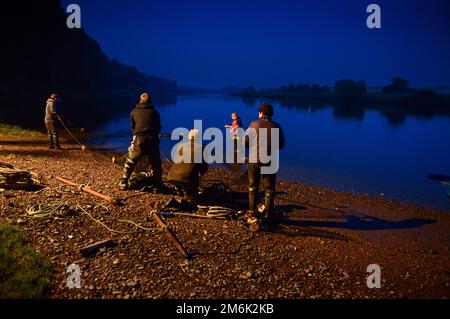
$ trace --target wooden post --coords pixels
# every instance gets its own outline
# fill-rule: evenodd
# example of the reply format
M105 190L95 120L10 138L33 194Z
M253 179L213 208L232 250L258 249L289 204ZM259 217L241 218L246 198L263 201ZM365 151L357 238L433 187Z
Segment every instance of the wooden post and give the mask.
M93 190L87 186L85 186L79 185L71 181L61 177L57 176L55 178L59 181L71 186L77 187L83 191L90 194L100 198L106 201L112 201L112 198L106 195L105 195Z
M189 259L191 258L190 254L186 251L180 242L173 233L167 226L164 222L160 217L157 212L152 212L151 215L153 219L165 232L168 237L174 244L177 249L182 253L185 258Z
M80 248L80 253L81 253L83 257L89 257L95 254L100 248L105 247L111 247L115 245L115 244L111 239L107 239L109 240L106 240L94 243L90 245Z

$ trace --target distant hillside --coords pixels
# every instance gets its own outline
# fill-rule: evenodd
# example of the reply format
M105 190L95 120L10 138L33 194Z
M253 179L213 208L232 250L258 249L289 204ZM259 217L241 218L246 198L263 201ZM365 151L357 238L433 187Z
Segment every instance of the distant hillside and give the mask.
M177 94L177 82L141 73L135 68L122 64L116 60L109 59L102 50L97 42L88 36L83 29L69 29L66 25L66 15L58 0L45 0L47 1L4 2L0 11L0 37L1 41L0 60L2 65L0 75L0 119L17 121L17 109L26 112L21 114L41 116L41 107L50 91L60 92L69 112L75 115L74 106L78 115L82 111L93 113L99 118L110 113L120 111L128 111L129 106L118 103L122 99L127 102L131 93L134 97L140 91L149 91L158 96Z

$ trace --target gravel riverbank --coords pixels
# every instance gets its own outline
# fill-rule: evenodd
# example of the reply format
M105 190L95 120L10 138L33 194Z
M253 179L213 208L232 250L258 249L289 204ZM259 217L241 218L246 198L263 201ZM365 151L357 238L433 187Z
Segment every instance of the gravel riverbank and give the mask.
M249 239L250 233L233 220L196 219L187 217L166 218L188 251L196 255L190 262L184 259L153 221L146 220L150 211L158 208L172 196L134 191L118 191L117 183L123 168L112 162L110 153L82 151L74 145L64 143L65 151L47 150L46 137L22 137L0 136L0 161L36 173L43 184L56 192L52 194L10 190L0 191L0 223L16 223L26 234L31 246L49 258L55 267L48 298L399 298L450 298L450 213L388 200L335 191L315 186L279 181L276 206L287 215L281 226L272 232L259 232ZM81 213L69 218L42 220L25 217L25 209L33 204L46 203L63 200L71 205L88 202L92 205L89 214L104 225ZM218 181L225 182L237 195L229 204L237 209L246 209L246 186L229 170L211 169L202 181L202 188ZM55 178L56 174L111 196L125 198L125 206L116 206L105 203L109 212L95 205L99 200L74 188L64 187ZM80 247L109 238L113 239L117 246L100 250L95 256L84 258L79 252ZM69 289L66 284L67 278L66 268L76 262L81 268L81 289ZM381 289L369 289L366 284L368 264L381 265ZM130 220L147 229L136 228Z

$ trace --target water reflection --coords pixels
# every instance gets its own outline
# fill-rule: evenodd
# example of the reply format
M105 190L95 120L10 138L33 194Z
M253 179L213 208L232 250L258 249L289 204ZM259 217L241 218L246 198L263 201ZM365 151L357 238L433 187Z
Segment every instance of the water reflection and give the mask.
M296 100L269 100L270 102L278 104L279 102L280 107L290 109L296 109L302 111L317 111L326 108L332 108L334 117L338 119L348 119L363 120L366 110L377 110L383 117L387 119L388 123L395 126L403 124L408 116L416 116L426 118L431 118L438 115L434 112L431 112L427 110L408 112L401 110L379 106L368 106L357 104L346 104L344 103L332 105L318 101L313 101L309 102ZM246 106L251 107L257 105L264 100L260 98L246 97L241 97L242 101Z

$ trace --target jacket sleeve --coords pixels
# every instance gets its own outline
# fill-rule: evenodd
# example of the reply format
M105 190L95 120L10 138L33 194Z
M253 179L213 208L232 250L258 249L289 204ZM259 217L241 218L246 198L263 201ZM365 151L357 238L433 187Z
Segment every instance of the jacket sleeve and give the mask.
M55 116L59 116L58 115L62 116L63 114L61 106L62 105L62 101L58 99L59 100L56 100L53 104L53 111Z
M238 117L237 122L238 127L242 128L243 127L243 123L240 117L239 119Z
M201 175L207 174L206 173L208 169L208 165L207 163L203 161L202 163L199 171Z
M200 175L204 175L207 172L208 168L208 164L205 160L203 156L202 157L202 163L200 165L199 171ZM203 144L202 149L202 154L203 154L205 146Z
M244 142L245 144L245 148L248 149L249 147L249 138L248 131L249 133L248 129L253 128L253 124L252 126L253 122L252 124L251 122L246 132L245 133L245 138Z
M283 131L280 125L279 128L279 148L280 150L284 148L285 146L285 139Z
M130 114L130 119L131 129L134 135L135 129L135 123L136 125L134 118L134 112L133 110Z
M56 109L55 102L48 102L48 108L49 112L52 116L56 116Z

